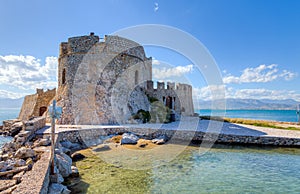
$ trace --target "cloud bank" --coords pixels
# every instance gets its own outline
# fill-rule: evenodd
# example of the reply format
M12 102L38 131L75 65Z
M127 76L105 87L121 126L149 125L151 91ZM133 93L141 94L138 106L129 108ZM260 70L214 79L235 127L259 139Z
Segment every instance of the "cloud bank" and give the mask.
M269 65L268 66L263 64L255 68L245 68L240 76L234 76L230 75L230 74L224 77L223 76L223 81L225 84L236 83L240 84L243 83L264 83L273 81L282 78L285 80L291 80L297 76L297 74L286 70L280 71L277 67L279 66L275 64Z
M37 88L53 88L57 86L57 63L58 65L57 57L46 57L44 63L40 62L42 61L32 56L14 55L8 55L6 56L0 56L0 84L2 87L2 91L0 94L2 96L10 97L16 93L3 90L3 86L5 86L18 89L20 94L24 93L28 93L28 91L33 90Z

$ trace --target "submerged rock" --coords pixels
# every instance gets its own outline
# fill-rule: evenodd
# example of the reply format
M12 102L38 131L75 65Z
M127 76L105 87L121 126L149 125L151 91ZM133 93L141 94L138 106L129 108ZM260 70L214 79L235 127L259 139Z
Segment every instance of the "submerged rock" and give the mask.
M125 133L122 135L121 144L137 144L137 142L139 139L139 137L134 134L130 133Z
M152 140L152 143L159 145L166 143L167 139L166 135L160 135L160 136Z
M68 177L72 172L71 168L72 164L72 159L67 155L63 153L58 153L60 154L56 154L56 164L58 168L60 174L64 177Z
M91 149L93 150L91 151L98 152L105 151L110 150L110 149L109 145L103 144L98 145L96 148Z
M67 194L71 193L70 189L69 191L67 187L61 184L57 183L51 183L51 185L50 185L48 193L53 194Z

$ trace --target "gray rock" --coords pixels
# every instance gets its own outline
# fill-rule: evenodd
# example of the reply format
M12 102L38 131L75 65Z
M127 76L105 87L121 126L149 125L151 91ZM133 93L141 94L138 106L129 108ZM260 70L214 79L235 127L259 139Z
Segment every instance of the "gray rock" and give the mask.
M15 161L15 167L25 166L26 165L26 161L22 159L19 159Z
M72 174L71 172L71 177L79 177L79 172L77 167L73 166L71 166Z
M47 138L42 139L38 140L38 143L37 141L36 146L47 146L51 144L51 141Z
M58 183L51 183L51 185L49 187L48 193L51 194L67 194L71 193L66 186L63 185Z
M0 164L0 171L2 172L7 170L8 163L4 161L1 161Z
M34 157L36 154L34 150L30 148L22 147L21 148L17 150L14 156L17 158L24 159L31 157Z
M159 145L166 143L167 139L168 138L164 135L160 135L160 136L152 140L152 143Z
M124 133L122 136L121 144L136 144L139 139L135 134L129 133Z
M76 150L81 149L81 145L77 143L73 143L67 140L63 140L65 141L60 142L61 145L66 148L72 150Z
M60 173L63 177L68 177L72 172L71 168L72 164L72 159L67 155L61 152L62 153L56 154L56 164Z

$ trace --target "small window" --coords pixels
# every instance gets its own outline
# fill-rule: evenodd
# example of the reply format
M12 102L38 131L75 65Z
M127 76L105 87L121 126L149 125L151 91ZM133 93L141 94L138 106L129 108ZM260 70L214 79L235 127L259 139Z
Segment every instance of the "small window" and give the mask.
M66 74L66 70L64 69L63 69L62 76L62 84L65 84L66 80L66 76L65 78Z
M139 74L137 70L135 72L135 85L139 84L138 83L139 77L138 73Z

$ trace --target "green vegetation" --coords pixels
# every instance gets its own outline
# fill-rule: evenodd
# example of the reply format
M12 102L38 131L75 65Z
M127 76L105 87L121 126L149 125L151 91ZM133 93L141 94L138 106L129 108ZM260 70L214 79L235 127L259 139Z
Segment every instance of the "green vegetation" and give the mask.
M200 119L207 120L223 121L224 122L234 123L241 124L250 125L262 127L272 128L277 129L294 130L300 130L300 127L297 127L285 126L279 122L266 121L260 120L255 120L236 118L226 118L215 116L200 116Z
M151 117L150 112L148 111L146 111L142 109L140 109L136 114L131 117L134 119L140 119L144 122L142 123L146 123L150 121Z

